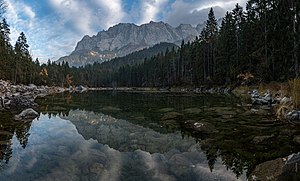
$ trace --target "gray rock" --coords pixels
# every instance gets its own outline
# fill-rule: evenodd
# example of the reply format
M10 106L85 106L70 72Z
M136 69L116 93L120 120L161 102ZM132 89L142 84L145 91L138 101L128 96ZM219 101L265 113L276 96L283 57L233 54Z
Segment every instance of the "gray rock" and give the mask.
M196 27L192 27L191 25L187 24L183 24L175 28L166 23L160 22L151 22L139 26L129 23L121 23L110 28L106 31L101 31L96 35L91 37L87 35L83 37L81 41L78 42L76 47L74 51L68 56L60 58L56 63L68 62L70 66L84 66L87 64L92 64L95 62L102 62L117 57L121 57L136 51L153 46L161 42L172 43L177 44L179 47L183 38L186 42L194 40L196 36L198 36L202 30L198 31Z
M21 112L21 113L15 116L15 120L23 120L34 119L40 115L36 112L36 111L31 108L29 108L24 110Z
M298 110L294 110L287 112L285 116L285 119L289 121L290 122L298 124L300 124L300 111Z
M259 92L257 91L259 90L254 90L247 92L250 94L251 98L259 98L260 96Z
M75 90L76 91L83 92L89 90L87 88L81 85L80 85L76 87Z
M271 105L274 101L271 95L269 90L266 91L263 96L260 96L259 92L256 90L252 90L254 91L249 91L250 97L251 95L252 104L255 105Z

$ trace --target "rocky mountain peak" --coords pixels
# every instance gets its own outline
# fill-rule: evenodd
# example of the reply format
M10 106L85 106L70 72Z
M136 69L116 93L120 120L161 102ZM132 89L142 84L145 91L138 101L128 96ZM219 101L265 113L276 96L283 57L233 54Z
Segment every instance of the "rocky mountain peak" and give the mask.
M91 37L87 35L82 38L78 43L74 51L68 56L60 58L57 62L68 62L72 66L83 66L87 64L91 64L95 62L102 62L110 59L116 57L120 57L139 50L150 47L162 42L173 43L180 45L181 41L184 40L190 41L200 34L199 28L200 30L201 25L194 27L189 24L182 24L175 28L168 24L161 21L157 22L152 21L148 23L140 25L139 26L131 23L120 23L106 30L101 31L95 35Z

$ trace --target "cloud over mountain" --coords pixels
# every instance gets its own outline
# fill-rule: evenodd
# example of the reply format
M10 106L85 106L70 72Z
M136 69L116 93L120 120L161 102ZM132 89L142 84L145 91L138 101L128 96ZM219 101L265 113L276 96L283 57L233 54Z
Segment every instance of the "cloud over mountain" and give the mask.
M11 26L11 33L12 43L13 45L20 32L24 32L28 38L28 40L33 57L39 57L44 63L48 58L55 60L62 56L69 54L74 49L77 41L81 39L84 35L93 35L101 30L106 29L121 22L140 24L146 23L150 21L163 21L175 26L181 23L197 24L206 20L208 10L211 6L216 7L216 16L219 17L223 15L225 11L233 9L235 3L240 3L244 6L245 0L212 0L208 1L200 0L147 0L143 1L135 0L78 0L46 0L42 2L34 0L18 1L20 0L6 0L8 6L6 15L8 22Z

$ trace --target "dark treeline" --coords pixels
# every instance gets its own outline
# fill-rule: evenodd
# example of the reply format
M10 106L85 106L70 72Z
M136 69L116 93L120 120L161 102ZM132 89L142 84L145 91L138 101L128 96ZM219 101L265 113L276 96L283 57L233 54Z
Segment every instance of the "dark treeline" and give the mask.
M248 0L245 10L237 4L231 12L227 12L219 27L212 8L210 12L205 27L199 36L192 42L182 42L181 47L177 48L168 47L166 51L150 58L132 59L139 54L133 54L101 64L87 65L86 67L70 68L68 63L57 64L49 62L41 65L37 59L34 63L29 54L25 34L21 34L14 47L9 42L10 29L4 18L1 24L0 57L0 78L26 84L30 83L65 86L81 84L94 87L107 86L163 87L178 86L223 85L236 85L238 75L246 74L253 75L255 82L285 81L291 78L299 76L299 34L300 28L299 24L300 2L295 0Z

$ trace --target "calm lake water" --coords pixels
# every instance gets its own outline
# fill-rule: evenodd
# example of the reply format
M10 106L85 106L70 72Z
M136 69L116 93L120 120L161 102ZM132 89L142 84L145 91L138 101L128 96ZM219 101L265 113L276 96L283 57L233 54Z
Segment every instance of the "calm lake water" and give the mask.
M38 99L40 117L31 122L21 123L13 121L13 113L1 111L0 116L0 180L14 181L19 180L104 180L139 180L171 181L180 180L246 180L257 164L300 151L300 146L292 140L300 133L300 129L295 126L286 124L272 120L269 110L260 110L254 113L249 106L241 106L246 103L232 96L204 95L191 95L168 93L128 93L122 92L96 91L94 92L67 94L61 94Z

